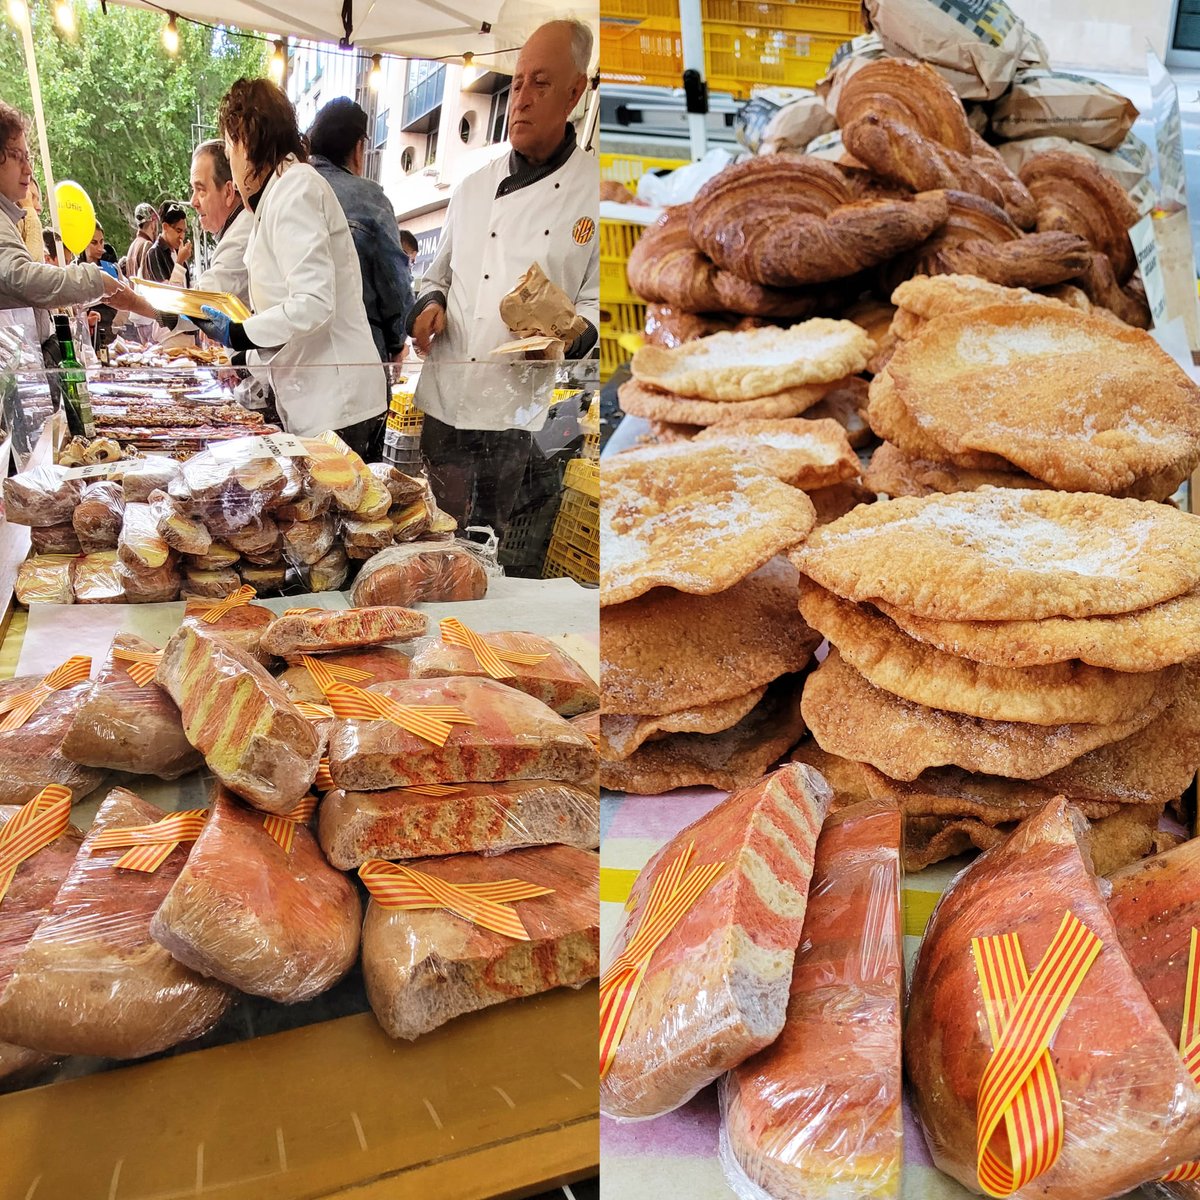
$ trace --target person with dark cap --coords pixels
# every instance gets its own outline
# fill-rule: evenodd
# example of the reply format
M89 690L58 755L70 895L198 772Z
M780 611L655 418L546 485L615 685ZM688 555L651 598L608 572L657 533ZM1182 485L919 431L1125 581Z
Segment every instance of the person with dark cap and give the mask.
M345 214L354 242L362 275L364 304L377 350L384 361L402 361L406 337L406 321L413 299L409 259L402 248L392 208L380 184L363 177L368 115L357 103L345 97L331 100L318 113L307 134L311 164L331 186Z
M157 231L158 215L152 205L143 202L137 205L135 210L136 234L128 249L124 263L124 273L129 277L137 277L141 275L143 257L155 240Z

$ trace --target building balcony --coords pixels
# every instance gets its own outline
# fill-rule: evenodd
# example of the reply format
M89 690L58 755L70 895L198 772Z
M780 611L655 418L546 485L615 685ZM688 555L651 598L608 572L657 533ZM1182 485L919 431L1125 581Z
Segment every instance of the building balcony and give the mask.
M402 107L401 131L428 133L437 127L445 86L445 65L439 65L436 69L409 89L405 94Z

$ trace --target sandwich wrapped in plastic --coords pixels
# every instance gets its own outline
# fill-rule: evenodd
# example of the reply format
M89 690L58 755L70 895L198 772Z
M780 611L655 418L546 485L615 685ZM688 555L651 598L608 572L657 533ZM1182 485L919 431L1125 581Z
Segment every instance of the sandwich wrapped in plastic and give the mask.
M307 1000L328 989L348 972L357 959L363 912L358 894L350 880L327 863L314 836L303 820L286 821L252 810L221 788L190 854L150 924L151 936L178 961L200 974L223 981L245 992L288 1004Z
M48 910L74 861L83 837L79 830L69 824L61 834L19 863L0 904L0 993L7 986L17 962L41 920ZM0 1084L22 1078L49 1065L54 1057L8 1042L0 1042ZM0 831L22 810L19 806L2 805L0 809Z
M34 555L79 555L82 551L82 547L71 520L56 525L35 527L30 528L30 537L31 549Z
M412 542L391 547L378 553L363 566L351 590L352 604L362 607L385 604L408 606L421 602L440 602L481 599L486 595L488 583L487 559L478 548L465 540L446 543Z
M74 558L63 556L34 556L23 561L19 566L14 589L17 601L27 606L36 603L69 604L74 602L72 579Z
M72 761L88 766L156 776L171 780L204 766L203 756L187 741L178 707L153 680L157 646L133 634L118 633L86 697L78 707L63 742L62 753Z
M185 621L165 646L156 679L181 709L186 737L204 756L209 768L225 786L263 811L287 816L299 806L315 779L321 755L317 733L276 682L257 661L220 636L201 632Z
M542 846L491 856L461 854L411 863L418 884L426 877L457 886L518 880L543 893L498 906L516 917L520 936L500 932L439 906L411 911L388 907L371 881L372 896L363 928L363 973L368 999L383 1030L394 1038L413 1039L466 1012L564 986L579 987L597 975L599 966L598 889L599 859L596 854L566 846ZM376 861L363 870L387 881L389 864Z
M902 816L896 807L870 801L832 813L820 833L800 945L796 953L785 1025L775 1042L725 1075L721 1081L721 1159L730 1187L741 1200L810 1200L849 1196L898 1200L901 1193L903 953L900 908Z
M102 480L89 483L84 487L81 500L74 510L71 520L82 551L86 553L116 548L124 520L125 498L121 482Z
M75 602L80 604L121 603L125 601L125 592L117 569L118 565L116 549L89 553L75 560L72 577Z
M1068 1200L1117 1196L1200 1156L1200 1095L1177 1048L1178 1034L1166 1031L1125 952L1086 852L1086 820L1058 796L959 875L933 912L913 970L905 1034L905 1063L917 1112L936 1165L972 1190L978 1190L977 1149L981 1082L994 1050L973 941L1015 934L1026 970L1033 976L1052 947L1051 961L1070 963L1074 949L1100 943L1049 1039L1049 1053L1062 1110L1062 1148L1015 1195ZM1007 1141L1001 1126L995 1146ZM1079 978L1077 965L1067 977Z
M442 639L420 642L413 658L412 671L413 678L432 678L453 676L492 677L509 686L537 698L566 718L600 708L599 686L576 660L555 643L539 635L520 632L506 632L475 634L498 658L498 664L485 655L482 660L469 643L470 632L461 636L443 622ZM487 668L488 664L503 673L494 676Z
M378 697L394 706L458 710L441 746L395 720L373 715L336 721L329 743L330 774L336 786L350 790L371 790L455 782L483 782L517 779L555 779L587 785L594 780L599 759L588 737L539 701L491 679L457 678L430 680L401 680L369 685L362 706Z
M633 885L624 923L608 955L610 967L632 943L644 919L659 919L650 909L659 877L670 878L681 862L690 873L707 867L714 875L655 948L630 1002L625 1030L601 1067L601 1109L610 1116L627 1119L656 1117L679 1107L709 1084L776 1040L784 1025L796 948L800 941L817 839L833 795L823 778L809 767L792 763L738 791L680 833L650 860Z
M599 845L599 804L596 789L554 781L532 780L440 785L432 789L397 789L367 792L348 792L338 789L326 794L319 809L318 836L330 863L343 870L353 870L370 858L401 859L472 852L497 853L523 846L560 843L587 850Z
M126 1059L142 1057L198 1037L218 1022L232 998L227 986L203 978L184 967L150 938L150 921L188 858L189 842L178 845L155 871L129 870L116 865L130 847L103 849L97 845L106 832L154 824L168 814L120 787L108 794L51 906L15 963L9 983L0 996L0 1039L50 1054L81 1054Z
M65 478L57 467L45 466L4 479L3 489L6 518L10 523L31 526L49 526L71 521L75 508L82 499L84 484L82 480Z

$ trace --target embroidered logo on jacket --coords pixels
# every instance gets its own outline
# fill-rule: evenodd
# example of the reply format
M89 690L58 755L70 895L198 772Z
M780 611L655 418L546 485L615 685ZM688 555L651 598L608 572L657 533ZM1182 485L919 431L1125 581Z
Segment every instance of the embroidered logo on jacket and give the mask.
M580 217L573 226L572 235L575 242L582 246L588 244L595 234L595 223L590 217Z

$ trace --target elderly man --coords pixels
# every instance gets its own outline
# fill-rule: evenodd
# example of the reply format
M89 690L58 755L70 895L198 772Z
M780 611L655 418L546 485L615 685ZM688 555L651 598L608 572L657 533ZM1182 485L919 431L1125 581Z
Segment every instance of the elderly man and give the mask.
M245 256L253 221L251 214L245 208L236 187L223 141L216 138L201 144L194 153L191 165L191 205L197 214L202 228L218 240L208 268L199 276L197 287L202 290L228 293L237 297L249 306L249 279Z
M596 343L599 315L599 265L597 223L599 177L597 160L579 146L568 118L586 90L593 38L587 24L561 19L539 27L521 49L511 87L509 133L512 150L462 181L452 197L436 255L429 267L409 324L415 347L431 361L489 363L504 376L503 361L489 352L513 338L499 314L499 303L534 261L570 298L589 327L567 350L568 358L583 357ZM488 525L501 534L512 513L530 451L530 433L506 427L504 387L497 388L495 412L490 414L484 376L467 380L435 369L422 371L415 401L426 414L421 446L439 502L463 524Z

